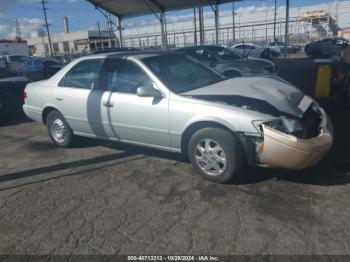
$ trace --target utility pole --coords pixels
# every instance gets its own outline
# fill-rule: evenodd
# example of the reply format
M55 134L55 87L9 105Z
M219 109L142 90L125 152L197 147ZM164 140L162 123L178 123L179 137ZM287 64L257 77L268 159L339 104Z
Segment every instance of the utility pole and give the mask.
M101 44L100 48L102 48L102 40L100 28L100 24L98 21L97 23L99 36L100 46Z
M17 41L21 40L21 33L18 21L17 17L15 20L16 28L16 39Z
M275 42L276 38L276 27L277 11L277 0L275 0L274 7L274 27L273 38L273 42Z
M232 2L232 18L233 32L232 30L233 35L232 40L234 44L235 41L235 9L234 2Z
M43 0L41 0L42 8L44 15L45 21L45 25L47 33L49 45L50 55L52 56L53 54L51 40L49 29L49 27L47 19L47 15L46 13L47 9L45 5L47 1Z

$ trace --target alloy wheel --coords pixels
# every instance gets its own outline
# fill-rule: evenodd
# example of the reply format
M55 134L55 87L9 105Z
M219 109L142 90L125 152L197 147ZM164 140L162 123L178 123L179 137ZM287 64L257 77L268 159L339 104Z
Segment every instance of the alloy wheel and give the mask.
M196 146L194 151L195 157L196 162L201 169L204 173L210 176L217 176L221 174L225 171L227 164L227 159L225 151L219 143L212 139L207 138L200 141Z

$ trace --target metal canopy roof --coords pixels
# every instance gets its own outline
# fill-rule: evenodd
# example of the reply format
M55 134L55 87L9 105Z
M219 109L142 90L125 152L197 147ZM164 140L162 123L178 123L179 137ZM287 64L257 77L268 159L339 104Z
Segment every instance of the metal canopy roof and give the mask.
M215 5L215 0L86 0L95 6L105 10L114 15L120 18L124 18L140 16L151 14L157 12L164 11L171 11L190 8L211 5ZM217 4L221 4L225 3L242 1L240 0L216 0Z

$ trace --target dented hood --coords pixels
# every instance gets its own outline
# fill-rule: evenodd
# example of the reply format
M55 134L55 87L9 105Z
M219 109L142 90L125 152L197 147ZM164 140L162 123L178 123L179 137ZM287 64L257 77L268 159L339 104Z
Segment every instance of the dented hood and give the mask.
M194 96L200 99L200 96L237 96L261 100L268 103L279 111L298 117L301 117L305 110L305 106L300 106L300 103L304 96L304 94L298 89L282 79L275 77L239 77L230 79L214 84L183 93L183 95Z

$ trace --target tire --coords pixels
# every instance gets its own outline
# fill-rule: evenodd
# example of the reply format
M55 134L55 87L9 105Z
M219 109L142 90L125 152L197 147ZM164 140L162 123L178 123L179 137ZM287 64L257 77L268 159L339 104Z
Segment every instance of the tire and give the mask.
M188 149L188 155L195 170L202 176L207 179L217 183L225 183L229 182L238 176L243 164L243 158L244 160L243 152L240 148L239 144L233 133L221 128L204 128L195 132L189 140Z
M49 135L51 139L57 146L67 148L72 146L73 145L74 135L71 129L66 121L62 115L62 114L55 110L52 111L48 113L46 120L46 124Z

